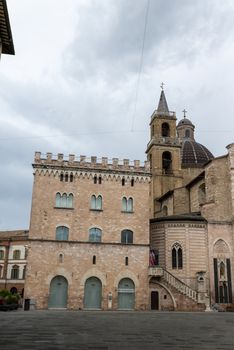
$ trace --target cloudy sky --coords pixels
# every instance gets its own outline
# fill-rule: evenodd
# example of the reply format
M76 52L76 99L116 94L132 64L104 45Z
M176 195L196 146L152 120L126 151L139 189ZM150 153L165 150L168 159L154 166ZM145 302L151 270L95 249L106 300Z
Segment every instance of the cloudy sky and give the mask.
M0 64L0 135L1 169L0 230L11 229L27 229L29 225L32 185L33 178L31 165L35 151L82 155L115 157L145 160L145 151L149 136L149 119L158 102L161 82L165 82L165 91L170 111L176 111L179 121L183 116L182 109L187 108L189 117L196 126L196 140L208 147L215 156L226 154L225 146L234 141L234 24L234 0L51 0L8 0L8 7L16 52L15 56L3 55ZM145 23L146 27L143 56L142 52Z

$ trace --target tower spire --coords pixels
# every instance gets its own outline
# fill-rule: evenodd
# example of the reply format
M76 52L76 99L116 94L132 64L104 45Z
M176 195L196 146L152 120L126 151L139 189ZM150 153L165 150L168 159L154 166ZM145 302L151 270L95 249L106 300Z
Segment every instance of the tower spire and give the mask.
M165 113L169 113L169 109L167 103L164 91L164 88L163 88L165 84L163 83L161 83L161 86L160 86L162 90L161 93L158 105L157 112Z

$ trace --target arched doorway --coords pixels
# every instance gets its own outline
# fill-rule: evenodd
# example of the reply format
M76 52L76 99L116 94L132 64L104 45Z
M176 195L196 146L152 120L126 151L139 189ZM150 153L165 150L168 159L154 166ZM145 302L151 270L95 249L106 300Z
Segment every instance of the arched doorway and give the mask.
M151 291L151 310L159 310L159 295L158 291Z
M12 287L10 290L11 293L13 294L17 294L18 291L16 287Z
M84 298L84 308L87 309L101 309L102 293L102 284L100 280L96 277L91 277L87 279L85 283Z
M50 308L66 308L67 306L67 297L68 287L68 283L65 277L61 276L57 276L52 279L52 280L50 284L50 290L48 306Z
M118 309L125 309L130 310L134 309L135 303L135 287L134 283L131 279L127 278L123 278L119 283L118 288Z

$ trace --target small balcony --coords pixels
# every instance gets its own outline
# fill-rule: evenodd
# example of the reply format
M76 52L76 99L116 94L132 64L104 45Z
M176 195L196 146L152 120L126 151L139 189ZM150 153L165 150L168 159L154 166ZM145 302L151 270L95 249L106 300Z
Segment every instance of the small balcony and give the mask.
M148 275L151 277L162 277L163 275L163 269L161 267L155 266L150 266L149 268Z

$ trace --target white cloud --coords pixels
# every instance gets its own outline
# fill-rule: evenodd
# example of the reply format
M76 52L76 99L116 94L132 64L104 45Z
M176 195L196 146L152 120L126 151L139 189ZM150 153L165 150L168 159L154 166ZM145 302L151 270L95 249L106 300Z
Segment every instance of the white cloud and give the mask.
M106 1L94 0L8 0L8 6L16 52L16 56L3 56L0 65L0 121L1 125L0 140L2 159L6 164L3 175L6 180L6 186L2 184L0 189L2 194L0 229L27 227L31 197L30 193L32 180L30 165L35 151L70 154L69 153L136 159L145 160L145 151L149 136L148 127L150 117L158 102L161 80L166 83L165 91L170 109L176 111L178 120L182 117L182 110L186 107L189 116L196 126L196 139L205 145L217 156L225 152L225 145L233 141L231 132L234 128L232 115L234 46L233 41L234 4L232 0L224 0L221 7L219 0L151 0L148 19L142 73L140 81L136 112L133 116L147 0L110 0ZM134 130L140 132L130 132L134 118Z

